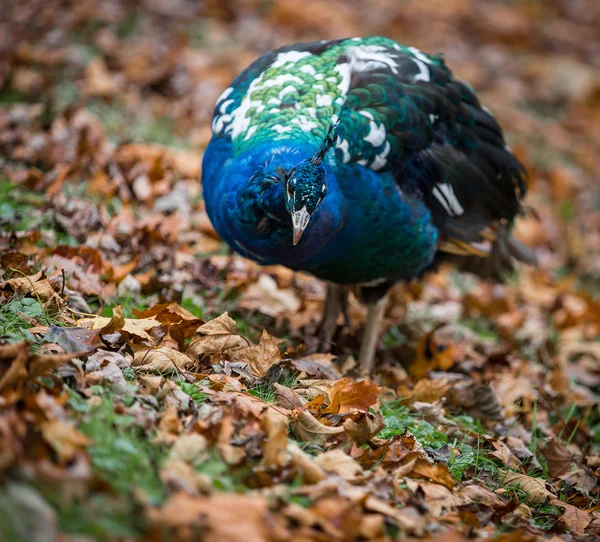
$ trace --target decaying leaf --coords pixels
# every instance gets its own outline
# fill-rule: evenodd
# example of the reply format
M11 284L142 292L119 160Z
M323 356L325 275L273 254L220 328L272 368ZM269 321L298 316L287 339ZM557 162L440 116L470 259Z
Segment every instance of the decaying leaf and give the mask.
M427 377L429 372L435 370L445 371L451 368L454 364L455 349L453 345L447 346L443 346L437 343L434 336L436 329L424 335L417 346L415 357L409 368L409 373L417 380Z
M314 460L315 464L321 467L327 472L332 472L349 481L359 479L365 475L365 474L362 468L355 460L340 449L338 448L318 455Z
M335 427L327 426L319 422L310 412L303 410L296 417L292 424L292 428L296 436L300 441L317 443L317 444L322 442L332 435L343 433L344 431L343 427Z
M377 384L369 382L365 380L356 382L346 378L342 378L335 383L333 387L328 390L328 395L330 403L328 408L322 411L323 413L344 414L354 410L361 411L365 411L371 406L377 402L381 388Z
M560 519L570 532L577 535L584 535L586 529L594 519L594 516L588 512L580 509L575 506L566 503L557 498L550 501L552 505L560 507L564 509L564 512Z
M133 359L132 366L137 372L153 372L161 374L168 374L174 371L185 371L193 365L193 361L186 355L173 348L166 346L161 346L154 348L144 349L136 351Z
M554 497L553 493L547 490L545 481L540 478L536 478L519 473L501 470L499 469L500 476L504 484L511 486L517 486L527 494L528 501L539 504L546 502L550 498Z
M216 354L222 354L226 352L249 346L249 342L235 331L236 322L225 312L218 317L205 323L196 330L196 336L192 341L187 350L186 354L193 359L200 360L205 356Z
M259 345L241 348L231 353L231 360L234 361L246 363L251 374L259 378L266 376L270 368L281 361L281 355L277 346L266 330L264 330L261 337Z
M152 336L147 332L155 327L159 326L160 322L153 318L136 319L124 318L121 306L116 306L113 310L113 314L111 318L104 317L86 318L78 320L79 325L92 329L97 330L104 335L116 332L123 332L135 338L152 341Z
M72 353L51 355L35 354L31 353L29 346L25 341L20 343L10 344L0 346L0 391L15 384L35 378L70 361L82 353Z

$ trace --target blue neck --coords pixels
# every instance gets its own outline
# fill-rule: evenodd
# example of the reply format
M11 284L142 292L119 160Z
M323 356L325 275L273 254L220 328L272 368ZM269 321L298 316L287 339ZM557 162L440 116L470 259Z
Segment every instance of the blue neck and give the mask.
M235 202L231 211L235 226L231 233L244 252L265 263L276 262L284 265L299 266L326 246L342 225L345 212L345 202L334 174L327 160L323 162L326 171L328 193L314 213L302 238L296 247L292 243L292 222L285 205L285 187L283 181L276 181L256 174L262 167L274 172L279 167L287 170L297 165L301 161L314 155L315 149L314 145L282 142L275 146L271 143L254 147L236 157L229 165L224 175L229 177L228 184L235 192Z

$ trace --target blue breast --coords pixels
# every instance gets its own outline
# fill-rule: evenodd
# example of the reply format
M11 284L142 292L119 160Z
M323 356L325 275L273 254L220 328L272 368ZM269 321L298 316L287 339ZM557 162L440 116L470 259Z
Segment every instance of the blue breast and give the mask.
M429 266L436 251L437 231L431 222L429 211L418 197L402 194L390 173L378 173L357 164L341 164L332 157L329 162L324 164L327 172L328 194L318 208L299 244L294 247L291 242L291 223L278 207L272 211L277 220L265 228L264 223L249 226L247 216L244 224L240 224L239 193L255 171L269 160L296 163L314 152L313 146L277 141L277 147L268 144L253 148L244 154L233 157L230 143L224 138L214 138L207 149L203 164L203 188L207 211L217 231L230 246L243 255L264 264L281 264L296 270L307 271L322 279L340 283L364 283L379 279L396 280L410 279Z

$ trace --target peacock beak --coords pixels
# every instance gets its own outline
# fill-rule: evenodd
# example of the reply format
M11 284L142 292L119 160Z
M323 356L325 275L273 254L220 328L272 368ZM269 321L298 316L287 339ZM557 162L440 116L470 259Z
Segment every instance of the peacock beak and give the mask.
M303 233L307 226L310 220L311 216L307 210L306 206L298 211L292 212L293 234L293 246L297 245L301 238Z

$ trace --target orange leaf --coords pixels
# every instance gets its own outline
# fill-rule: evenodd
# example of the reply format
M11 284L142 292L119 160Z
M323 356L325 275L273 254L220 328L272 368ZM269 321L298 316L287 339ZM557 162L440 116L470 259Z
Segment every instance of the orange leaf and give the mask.
M341 378L328 392L330 403L329 407L323 411L323 413L342 414L347 413L353 410L365 411L372 405L377 402L381 388L374 383L366 381L354 382L347 378Z

